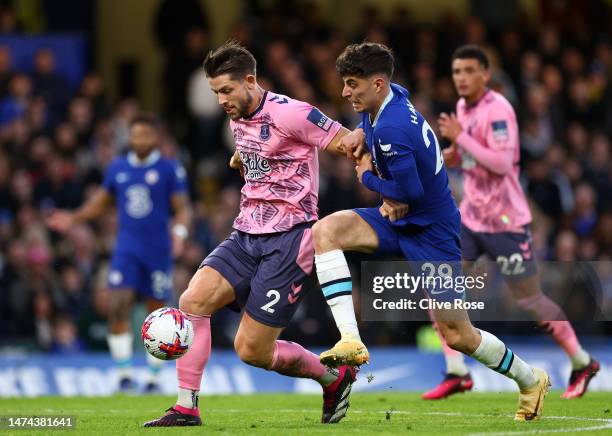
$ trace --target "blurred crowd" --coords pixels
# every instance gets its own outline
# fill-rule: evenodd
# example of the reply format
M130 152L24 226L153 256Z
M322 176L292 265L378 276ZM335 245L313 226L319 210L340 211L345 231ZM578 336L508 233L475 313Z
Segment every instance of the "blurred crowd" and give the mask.
M460 44L473 43L486 47L492 61L492 87L506 95L516 109L521 131L522 157L522 181L534 213L534 239L540 260L581 261L612 260L612 51L609 8L605 1L541 1L537 25L518 8L505 12L503 21L473 0L474 13L463 22L448 12L435 27L416 24L409 10L400 7L387 16L373 6L362 10L358 33L346 35L326 19L313 2L280 1L273 5L268 2L248 2L242 19L227 34L249 46L258 60L258 78L263 87L312 103L349 128L356 124L357 116L341 97L341 82L335 71L335 59L347 43L365 40L387 43L396 53L396 81L410 89L412 101L434 127L439 112L454 112L456 97L450 75L450 54ZM49 231L43 220L52 208L76 208L100 185L107 164L126 149L129 122L141 109L137 100L130 98L108 99L103 78L92 68L75 90L57 71L53 52L42 47L35 55L32 71L15 71L9 49L0 45L0 342L62 352L105 348L108 295L106 274L117 221L111 210L103 220L73 227L64 237ZM208 17L198 1L161 2L153 32L165 57L162 83L164 130L160 145L164 155L180 159L188 170L196 221L185 252L177 261L174 276L175 301L203 257L229 233L239 205L240 176L226 166L233 147L226 120L200 68L204 55L212 47ZM357 184L352 162L321 153L320 216L336 210L376 204L377 197ZM318 290L313 288L287 333L309 344L328 344L332 323ZM416 325L366 325L364 337L375 343L398 343L396 332L403 332L401 342L411 342ZM230 345L237 316L223 310L214 321L215 345ZM461 174L450 172L456 200L461 198ZM612 284L604 282L602 292L612 299ZM359 255L353 257L353 266L357 275ZM589 330L604 333L607 325Z

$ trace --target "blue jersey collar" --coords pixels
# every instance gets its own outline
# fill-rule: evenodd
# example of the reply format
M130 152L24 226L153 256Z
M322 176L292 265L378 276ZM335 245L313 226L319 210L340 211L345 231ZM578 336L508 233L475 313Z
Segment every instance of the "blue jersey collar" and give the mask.
M392 99L394 94L392 89L390 88L389 87L389 92L386 97L379 109L372 123L372 127L376 127L375 126L381 114L385 108Z
M133 151L129 152L127 156L128 163L133 167L146 167L151 166L158 162L161 157L161 154L159 150L155 150L143 160L140 160L137 156Z

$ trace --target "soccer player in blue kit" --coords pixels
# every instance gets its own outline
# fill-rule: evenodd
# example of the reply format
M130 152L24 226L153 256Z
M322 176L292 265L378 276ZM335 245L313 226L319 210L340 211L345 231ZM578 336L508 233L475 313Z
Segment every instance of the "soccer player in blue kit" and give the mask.
M341 334L341 340L331 349L321 354L321 361L328 365L359 365L369 358L368 353L359 336L351 297L352 281L343 250L402 256L412 263L443 262L460 265L461 260L460 237L460 213L451 195L439 143L431 127L409 100L407 90L391 82L394 60L390 49L379 43L366 42L348 46L336 61L336 67L344 83L342 94L362 116L360 127L342 140L346 147L355 149L365 141L368 153L362 156L356 168L358 179L364 186L385 198L407 205L406 212L398 215L384 204L379 208L368 208L340 211L321 219L312 228L318 279ZM527 421L540 418L544 397L550 386L548 374L543 370L529 366L496 337L488 332L474 328L465 309L442 310L434 308L433 313L449 346L472 357L491 369L516 381L521 391L515 420ZM459 295L451 290L435 295L438 301L453 301Z
M56 210L48 217L48 226L63 233L74 225L98 218L108 211L115 203L118 210L118 233L108 275L108 284L112 291L110 299L108 345L112 356L118 368L120 392L129 392L135 388L132 372L133 339L130 328L129 315L136 296L144 300L149 312L164 306L171 293L173 254L179 256L187 236L192 214L188 199L185 169L178 162L162 157L158 147L160 124L154 116L142 115L131 121L129 139L132 150L125 156L117 157L107 168L102 187L85 203L75 211ZM157 376L164 362L146 353L150 371L144 391L153 392L158 391ZM174 224L170 232L170 224L174 212Z

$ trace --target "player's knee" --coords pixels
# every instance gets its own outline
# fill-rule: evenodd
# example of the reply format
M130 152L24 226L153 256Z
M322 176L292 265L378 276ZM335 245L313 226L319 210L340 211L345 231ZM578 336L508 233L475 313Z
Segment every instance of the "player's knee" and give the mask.
M186 291L182 293L179 299L179 308L184 312L199 315L211 315L216 311L228 303L228 296L224 294L223 284L218 280L214 274L207 274L205 270L201 268L192 279Z
M335 240L335 235L337 235L337 229L338 225L337 220L331 215L315 223L312 229L312 234L315 251L325 250L326 251L332 248L341 248L334 245L338 245Z
M239 336L236 336L234 343L234 347L237 354L242 361L253 366L267 369L270 368L272 361L272 354L267 352L264 348L260 346L253 341Z
M179 309L184 312L189 314L200 315L211 315L212 313L209 308L208 302L198 297L196 293L189 289L180 296L179 301Z

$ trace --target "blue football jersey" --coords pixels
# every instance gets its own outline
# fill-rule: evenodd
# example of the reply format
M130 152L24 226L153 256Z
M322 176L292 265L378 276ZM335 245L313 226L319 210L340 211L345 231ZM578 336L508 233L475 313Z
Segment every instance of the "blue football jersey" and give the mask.
M394 224L400 226L408 224L428 225L444 217L449 217L456 213L457 207L448 185L448 178L444 166L442 151L435 134L429 124L410 102L408 90L396 84L391 84L391 91L381 107L375 119L371 122L369 113L363 113L361 125L364 130L367 146L371 154L380 180L393 181L399 186L406 187L409 191L416 184L422 184L422 193L416 201L408 202L410 209L408 215ZM398 173L405 165L414 165L419 180L394 180L393 173Z
M187 192L186 171L177 161L162 158L159 151L155 151L143 162L139 162L133 153L117 158L109 165L104 178L103 186L115 199L118 210L118 231L115 252L131 253L138 256L145 255L170 256L171 246L169 227L172 215L171 199L173 194Z

